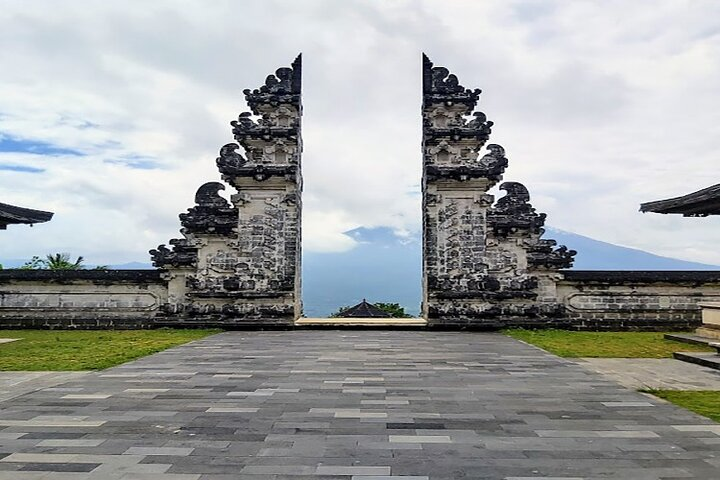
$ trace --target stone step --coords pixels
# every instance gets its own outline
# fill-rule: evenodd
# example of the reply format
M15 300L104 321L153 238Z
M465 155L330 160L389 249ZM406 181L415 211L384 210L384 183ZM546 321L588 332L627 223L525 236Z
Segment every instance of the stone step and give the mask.
M680 334L665 334L664 339L676 341L688 344L701 345L708 345L711 343L718 342L718 339L706 336L699 335L697 334L684 333Z
M389 328L423 327L427 326L427 321L421 318L300 318L295 323L296 326L310 327L366 327Z
M672 354L674 358L679 360L715 369L720 370L720 355L708 352L676 352Z

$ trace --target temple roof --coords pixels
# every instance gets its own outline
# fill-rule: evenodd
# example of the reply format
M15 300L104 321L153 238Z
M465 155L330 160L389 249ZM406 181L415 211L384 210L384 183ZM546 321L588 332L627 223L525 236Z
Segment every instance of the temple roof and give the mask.
M640 207L640 212L650 212L668 214L682 214L689 217L702 217L710 215L720 215L720 183L716 185L679 197L650 202L642 203Z
M338 317L347 318L371 318L375 317L386 318L390 318L391 315L363 299L361 303L349 308L338 315Z
M3 203L0 203L0 229L6 229L7 225L14 224L29 224L42 223L48 221L55 215L51 212L42 211L19 207Z

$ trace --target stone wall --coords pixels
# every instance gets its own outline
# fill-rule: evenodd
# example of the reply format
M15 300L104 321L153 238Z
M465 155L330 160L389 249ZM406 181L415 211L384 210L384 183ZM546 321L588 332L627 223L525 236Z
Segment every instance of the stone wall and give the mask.
M566 270L556 273L557 277L546 286L549 298L565 307L557 315L515 316L488 315L479 321L467 321L429 322L432 327L492 329L506 327L546 328L553 327L586 330L678 330L695 328L702 322L699 303L720 302L720 271L582 271ZM274 322L272 318L252 322L232 323L220 321L212 322L202 315L195 321L191 315L179 322L175 317L168 317L162 306L168 303L168 273L157 270L97 270L63 271L31 270L0 270L0 329L19 328L97 329L106 328L148 328L160 326L260 326L269 327L288 324ZM443 299L451 305L459 305L449 292ZM258 298L249 305L255 309L264 299ZM460 295L465 298L468 293L461 291ZM272 298L266 304L272 305Z
M562 278L557 284L558 300L565 305L566 322L571 328L589 330L680 330L698 327L701 323L701 309L699 303L720 301L720 272L716 271L573 271L562 271Z
M167 283L161 276L161 272L153 270L85 270L69 271L27 270L0 270L0 329L25 328L89 329L96 328L120 328L135 329L155 326L155 315L167 300Z

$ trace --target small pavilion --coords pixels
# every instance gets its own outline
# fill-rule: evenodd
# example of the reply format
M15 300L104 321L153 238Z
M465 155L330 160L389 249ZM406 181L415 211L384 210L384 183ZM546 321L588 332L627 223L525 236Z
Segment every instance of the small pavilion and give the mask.
M347 318L390 318L391 315L372 304L368 303L364 298L361 303L349 308L338 315L338 317Z
M50 212L30 209L3 203L0 203L0 229L5 230L9 224L28 224L32 226L33 224L47 222L53 217L54 213Z
M710 187L679 197L644 203L640 205L640 211L667 214L681 214L686 217L706 217L712 215L720 215L720 183ZM701 337L708 338L711 345L717 345L719 355L720 353L720 343L712 343L720 340L720 303L710 302L698 304L702 309L702 315L703 325L695 331ZM700 354L676 354L675 357L714 368L720 369L720 360L716 359L709 360Z

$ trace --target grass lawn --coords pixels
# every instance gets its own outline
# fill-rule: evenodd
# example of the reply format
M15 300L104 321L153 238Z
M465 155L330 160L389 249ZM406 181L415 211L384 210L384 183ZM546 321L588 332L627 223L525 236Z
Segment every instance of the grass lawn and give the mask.
M720 423L720 391L690 391L660 390L648 389L643 391L649 393L682 407L709 418Z
M64 331L50 330L0 330L0 338L18 338L19 340L8 343L0 344L0 371L66 371L103 369L119 364L219 332L218 330L182 330L161 329L153 330Z
M654 358L671 358L674 351L713 351L713 349L701 346L666 340L663 338L664 332L583 332L559 330L538 330L508 329L503 332L512 337L529 343L562 357Z

